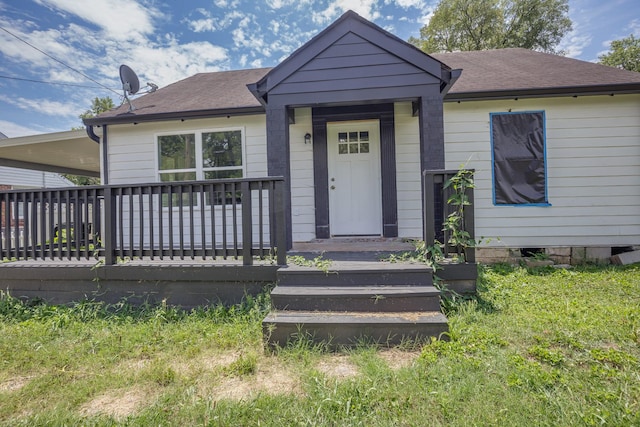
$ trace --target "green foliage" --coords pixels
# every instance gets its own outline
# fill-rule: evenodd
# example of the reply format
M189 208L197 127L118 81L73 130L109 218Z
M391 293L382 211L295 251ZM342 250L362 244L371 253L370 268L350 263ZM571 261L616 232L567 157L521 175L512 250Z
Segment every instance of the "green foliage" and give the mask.
M599 57L599 63L610 66L632 71L640 72L640 38L636 38L633 34L628 37L618 40L612 41L609 52L600 56Z
M426 425L440 426L501 425L564 426L583 425L640 426L640 343L637 336L640 329L640 265L621 267L585 267L541 273L514 266L482 266L477 297L451 301L449 340L434 340L401 350L388 351L364 344L336 354L304 337L272 352L263 352L261 323L270 303L266 294L231 307L215 305L184 312L164 303L135 306L125 301L111 305L88 300L64 307L0 295L0 335L11 338L0 340L0 424L10 426L55 425L257 425L361 426ZM139 399L123 417L110 414L106 409L119 402L122 406ZM90 406L104 412L88 412ZM406 362L394 365L394 358Z
M420 29L420 38L412 38L408 41L428 53L437 52L470 51L517 47L548 52L552 52L565 34L571 30L572 24L568 16L568 0L441 0L427 25Z
M456 174L445 182L444 188L452 188L453 192L447 200L447 204L454 207L453 212L448 215L443 224L443 231L448 232L448 243L456 248L459 257L462 261L466 261L466 249L472 247L476 246L476 241L472 237L470 232L465 229L465 208L471 205L467 191L474 188L473 171L461 168Z
M292 264L300 266L308 267L312 267L324 272L328 274L332 261L328 259L325 259L323 254L322 254L310 260L302 256L297 255L293 256L288 256L287 259L288 264Z
M80 119L91 118L96 116L103 112L111 110L115 107L113 100L109 97L104 97L100 98L96 97L92 100L91 108L87 110L79 116Z

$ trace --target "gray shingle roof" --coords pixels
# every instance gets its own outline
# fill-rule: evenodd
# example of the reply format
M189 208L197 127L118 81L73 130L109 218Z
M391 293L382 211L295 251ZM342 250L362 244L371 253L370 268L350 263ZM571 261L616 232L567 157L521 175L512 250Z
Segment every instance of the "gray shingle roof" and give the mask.
M185 117L219 115L255 112L259 113L264 111L263 107L247 88L247 84L254 83L263 77L270 69L266 68L205 73L200 73L161 88L154 92L131 100L136 110L130 113L127 102L117 108L101 114L95 118L84 120L88 124L99 124L113 122L133 122L137 119L154 120L161 120L167 116L175 118L177 113L182 113Z
M560 56L516 48L496 50L431 54L434 58L454 69L463 69L462 74L447 94L445 100L501 98L523 96L543 96L631 92L640 94L640 73L632 72ZM195 74L190 77L133 100L135 111L129 113L127 104L91 119L84 120L86 124L96 125L110 123L129 123L139 121L153 121L166 119L263 113L264 108L247 88L247 84L256 83L269 72L269 68Z
M430 54L435 58L445 63L453 69L463 69L462 74L448 93L447 98L499 97L507 95L527 94L554 95L592 92L592 93L613 91L617 85L617 92L627 85L635 86L635 92L640 91L640 73L628 71L565 57L518 48L510 48L497 50Z

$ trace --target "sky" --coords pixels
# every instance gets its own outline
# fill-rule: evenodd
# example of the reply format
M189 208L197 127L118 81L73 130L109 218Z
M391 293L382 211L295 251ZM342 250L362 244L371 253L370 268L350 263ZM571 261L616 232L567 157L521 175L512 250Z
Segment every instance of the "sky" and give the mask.
M404 40L418 36L420 28L428 22L439 0L0 0L0 132L10 137L68 130L82 126L79 115L90 108L92 98L110 96L117 107L122 101L122 86L119 79L119 66L125 63L138 74L142 86L151 81L161 87L197 73L274 66L350 9ZM569 16L573 22L573 29L558 46L570 57L593 62L608 50L610 42L632 34L640 37L640 0L569 0Z

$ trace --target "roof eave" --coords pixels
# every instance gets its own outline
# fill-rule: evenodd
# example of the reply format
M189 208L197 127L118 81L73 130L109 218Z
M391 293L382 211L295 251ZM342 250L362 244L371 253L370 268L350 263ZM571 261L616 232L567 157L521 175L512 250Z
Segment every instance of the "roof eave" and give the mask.
M125 113L121 115L108 117L97 117L84 119L83 123L88 126L94 126L118 124L133 124L150 122L207 118L246 115L262 114L266 111L263 106L252 106L250 107L244 107L221 109L193 110L189 111L160 113L141 115L136 115L133 113Z
M640 93L640 83L631 83L627 84L578 86L524 89L519 89L492 91L467 92L453 93L449 92L444 98L444 102L471 101L522 98L555 97L574 96L601 95L628 94Z

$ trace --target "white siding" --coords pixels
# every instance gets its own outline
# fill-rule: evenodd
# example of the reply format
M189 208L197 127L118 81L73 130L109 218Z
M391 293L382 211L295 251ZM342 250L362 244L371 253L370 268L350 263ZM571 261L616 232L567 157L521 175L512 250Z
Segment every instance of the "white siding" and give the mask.
M584 246L611 246L640 244L640 95L617 95L568 98L556 98L445 103L445 133L446 167L453 169L463 164L476 170L476 235L494 238L489 246L522 247ZM547 178L549 207L517 207L493 205L489 112L545 110L546 124Z
M8 167L0 167L0 185L7 185L16 189L37 188L65 187L74 186L74 184L60 175L55 173Z
M310 108L300 108L295 110L295 124L290 126L290 141L292 216L292 224L293 242L309 241L315 238L315 208L313 162L313 144L304 144L304 135L312 132L312 116Z
M397 199L398 207L398 231L399 237L412 238L421 238L422 234L421 174L420 159L419 118L412 116L412 102L395 103L395 125L397 188L398 195Z
M245 134L245 146L246 177L267 177L266 144L266 124L264 115L242 116L227 118L218 118L148 123L143 123L136 125L111 125L108 130L109 184L124 184L157 182L156 149L155 137L158 133L177 132L188 132L202 130L214 130L218 128L225 128L243 127Z

